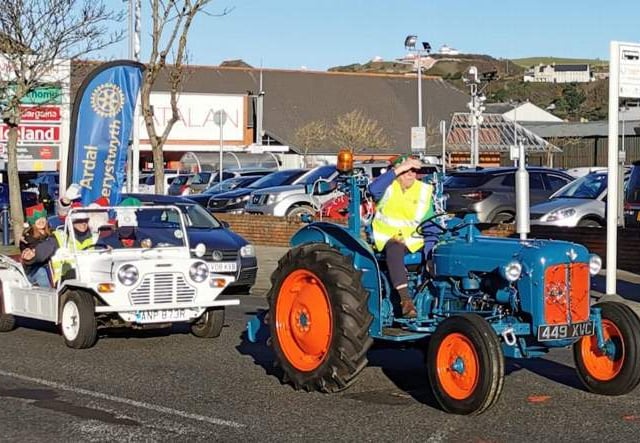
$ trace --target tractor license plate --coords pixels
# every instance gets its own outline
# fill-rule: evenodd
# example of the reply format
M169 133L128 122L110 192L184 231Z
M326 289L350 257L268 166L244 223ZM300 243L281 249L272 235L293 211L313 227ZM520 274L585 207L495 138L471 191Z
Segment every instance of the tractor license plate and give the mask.
M583 336L594 335L594 322L585 322L583 323L579 323L563 325L542 325L538 327L538 341L543 341L558 340L576 338Z
M235 262L217 262L213 263L209 263L210 271L213 272L236 272L237 270L237 263Z
M135 316L135 321L138 323L148 323L169 322L185 320L189 319L191 311L186 309L166 309L162 310L142 311L136 311Z

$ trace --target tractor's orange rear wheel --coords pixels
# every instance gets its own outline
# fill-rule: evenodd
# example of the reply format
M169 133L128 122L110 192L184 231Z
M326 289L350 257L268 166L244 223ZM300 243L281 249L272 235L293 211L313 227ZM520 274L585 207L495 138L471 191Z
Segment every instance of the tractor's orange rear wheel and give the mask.
M275 312L275 330L282 350L293 367L301 371L312 371L318 368L324 361L328 353L332 337L332 313L330 301L327 291L319 277L311 271L304 269L298 269L287 276L280 286Z
M272 346L276 362L283 370L284 379L298 389L332 392L343 390L352 384L367 363L367 351L373 342L367 331L373 318L367 309L368 294L362 285L360 272L355 270L351 258L326 244L313 243L299 246L289 251L279 262L278 267L271 276L272 287L268 295L270 308L269 319Z

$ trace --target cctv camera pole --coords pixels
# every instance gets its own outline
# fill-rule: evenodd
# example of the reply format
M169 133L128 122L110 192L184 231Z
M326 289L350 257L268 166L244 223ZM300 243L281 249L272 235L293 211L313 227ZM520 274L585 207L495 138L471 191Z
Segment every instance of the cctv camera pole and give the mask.
M227 116L226 112L223 110L219 110L214 113L213 119L215 124L220 128L219 149L220 149L219 154L219 182L221 183L223 180L223 127L226 122Z

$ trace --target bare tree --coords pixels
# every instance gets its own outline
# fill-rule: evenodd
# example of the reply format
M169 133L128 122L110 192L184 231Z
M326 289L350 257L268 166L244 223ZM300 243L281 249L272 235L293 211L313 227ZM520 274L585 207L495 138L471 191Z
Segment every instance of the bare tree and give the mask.
M122 22L123 12L114 12L106 8L102 0L4 0L0 9L0 54L6 66L0 80L0 98L3 123L9 128L7 145L8 161L7 171L10 194L11 218L13 224L15 244L18 244L24 222L19 180L17 156L18 126L21 121L21 112L20 103L28 94L50 82L50 76L61 64L102 49L122 39L124 31L109 32L109 24Z
M391 145L391 140L386 134L384 129L379 125L377 121L365 117L360 110L355 110L348 113L338 116L330 131L330 137L333 142L340 147L346 148L354 152L366 147L369 148L383 148Z
M174 125L180 119L178 100L185 72L185 65L188 61L187 46L187 38L194 19L199 13L208 14L205 9L213 0L150 0L152 20L152 45L149 59L141 88L141 103L142 113L152 149L155 180L155 193L162 193L164 182L164 164L163 147ZM167 76L170 90L171 118L167 121L161 135L157 132L150 98L152 89L161 72ZM230 11L226 9L218 15L225 15Z
M330 130L324 121L312 121L303 126L299 127L294 134L293 139L293 144L303 150L304 167L308 166L307 158L309 150L314 147L318 147L326 143L329 137Z

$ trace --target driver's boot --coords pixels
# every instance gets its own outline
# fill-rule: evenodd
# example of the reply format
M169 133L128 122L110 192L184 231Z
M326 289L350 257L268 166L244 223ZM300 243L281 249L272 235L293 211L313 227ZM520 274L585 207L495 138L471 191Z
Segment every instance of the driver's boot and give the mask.
M402 318L417 318L417 313L416 308L411 298L408 294L407 287L403 287L398 289L397 290L400 297L400 304L402 311Z

